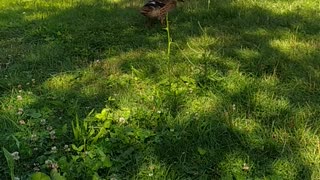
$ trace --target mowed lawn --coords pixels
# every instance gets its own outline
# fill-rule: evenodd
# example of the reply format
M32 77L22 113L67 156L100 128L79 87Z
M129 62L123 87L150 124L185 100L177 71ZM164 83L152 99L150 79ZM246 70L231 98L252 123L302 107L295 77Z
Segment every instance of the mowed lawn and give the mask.
M167 31L157 22L151 27L146 27L146 19L139 14L139 8L144 4L144 0L1 0L0 6L0 179L26 179L46 174L53 179L187 179L320 179L320 0L186 0L169 14L169 30L172 41L169 55Z

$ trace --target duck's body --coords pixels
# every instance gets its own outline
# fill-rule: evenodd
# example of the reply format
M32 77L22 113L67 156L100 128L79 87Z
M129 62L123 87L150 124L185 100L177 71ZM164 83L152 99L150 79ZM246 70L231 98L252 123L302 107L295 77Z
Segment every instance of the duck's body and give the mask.
M141 8L140 13L150 19L155 19L160 20L161 24L164 24L164 21L167 13L172 10L176 7L177 1L175 0L150 0ZM183 0L179 0L181 1Z

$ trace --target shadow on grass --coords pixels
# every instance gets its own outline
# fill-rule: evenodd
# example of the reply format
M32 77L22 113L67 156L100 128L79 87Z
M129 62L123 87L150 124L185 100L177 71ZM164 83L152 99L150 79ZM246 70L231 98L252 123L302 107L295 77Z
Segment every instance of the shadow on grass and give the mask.
M205 34L209 37L218 38L218 43L212 43L203 47L209 54L204 61L202 57L193 59L196 66L207 68L208 73L196 74L198 93L212 93L224 100L216 108L196 114L185 115L185 109L191 98L197 99L197 95L166 93L156 108L168 109L168 113L158 119L156 130L161 141L152 145L158 159L169 167L167 177L186 179L190 177L195 179L201 177L205 179L227 177L233 178L254 177L261 178L268 177L275 178L287 176L276 171L278 165L286 171L294 169L290 177L301 179L310 179L312 173L310 167L303 158L298 155L300 145L289 139L277 139L277 131L283 134L293 135L290 128L299 128L294 124L303 122L289 121L296 116L295 109L306 106L316 109L319 103L319 61L319 50L306 45L304 39L311 40L318 35L320 17L308 18L298 13L276 14L260 7L245 8L232 5L231 1L226 2L214 1L215 5L211 10L194 10L186 9L174 13L175 17L171 18L173 39L179 44L185 44L192 38L198 38ZM23 9L1 12L0 17L11 17L0 24L12 23L0 29L1 44L4 48L0 49L1 58L1 76L7 76L0 83L0 92L5 96L10 94L12 88L22 84L23 89L34 89L41 98L27 106L32 109L41 109L44 105L53 111L49 120L58 120L55 128L59 129L77 114L83 117L93 108L99 109L107 104L116 108L121 105L109 103L107 99L115 94L123 95L127 94L135 95L131 87L126 86L131 80L120 82L117 78L113 81L107 78L114 74L111 68L105 68L97 60L107 61L117 58L119 54L126 54L118 64L121 73L148 79L155 84L161 79L165 64L161 55L154 57L147 57L144 53L165 50L165 33L157 29L147 29L143 27L143 20L134 8L123 8L118 4L97 1L92 4L81 4L62 10L51 8L52 14L46 17L46 12L29 21L25 14L37 13ZM299 86L279 91L278 87L270 86L263 87L250 83L237 92L231 94L222 82L208 78L208 74L217 71L222 78L228 76L230 71L237 69L222 61L230 61L236 65L239 72L249 76L254 81L259 81L267 76L275 77L281 87L289 87L297 82L301 82ZM267 91L272 96L271 100L288 102L284 108L280 105L272 109L268 109L255 99L260 89ZM123 172L132 177L139 177L139 166L144 163L139 159L133 164L123 168ZM61 74L70 75L69 79L61 87L48 88L47 83ZM182 60L176 53L173 57L172 66L179 66ZM32 79L36 79L39 86L34 88L26 85ZM316 121L316 110L309 123ZM49 9L36 9L42 13ZM236 110L230 108L234 103ZM88 78L86 73L93 73ZM292 55L291 48L296 49ZM243 84L234 82L235 86ZM198 20L202 27L199 29ZM188 45L181 48L187 49ZM202 155L201 149L205 150Z

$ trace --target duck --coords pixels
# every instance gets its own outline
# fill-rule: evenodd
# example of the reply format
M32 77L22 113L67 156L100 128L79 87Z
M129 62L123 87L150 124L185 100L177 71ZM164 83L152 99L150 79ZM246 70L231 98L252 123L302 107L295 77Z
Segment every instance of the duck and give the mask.
M184 0L150 0L140 9L140 13L144 16L148 18L150 20L159 20L162 25L164 25L165 24L166 14L177 7L177 1L184 2Z

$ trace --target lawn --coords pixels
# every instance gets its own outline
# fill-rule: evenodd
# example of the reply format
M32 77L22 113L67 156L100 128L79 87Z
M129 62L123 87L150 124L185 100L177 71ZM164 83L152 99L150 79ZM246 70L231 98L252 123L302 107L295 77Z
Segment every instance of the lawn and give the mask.
M167 31L159 23L147 28L145 18L139 14L139 8L144 4L144 0L2 0L0 5L0 174L2 179L27 178L42 179L49 176L53 179L196 179L320 179L320 0L186 0L178 5L177 9L169 14Z

